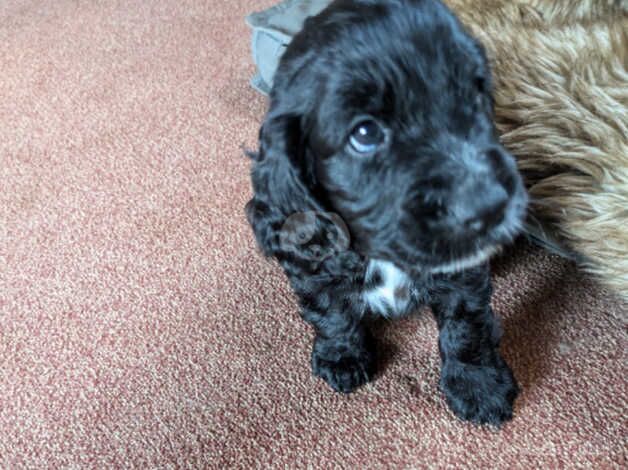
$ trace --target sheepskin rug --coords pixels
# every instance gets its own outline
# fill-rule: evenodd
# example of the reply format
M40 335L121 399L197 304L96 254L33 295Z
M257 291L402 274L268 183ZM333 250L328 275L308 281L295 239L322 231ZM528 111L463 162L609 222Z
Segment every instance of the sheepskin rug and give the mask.
M531 196L529 232L551 249L572 257L609 287L628 300L628 0L445 0L483 43L494 67L496 120L505 146L516 156Z

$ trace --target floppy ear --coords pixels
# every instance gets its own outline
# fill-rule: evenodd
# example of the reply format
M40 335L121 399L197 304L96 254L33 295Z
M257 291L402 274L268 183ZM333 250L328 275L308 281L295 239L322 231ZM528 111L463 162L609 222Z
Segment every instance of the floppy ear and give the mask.
M310 271L317 270L324 261L333 260L335 256L349 248L349 231L338 214L327 212L323 202L316 196L317 190L313 167L313 156L306 150L306 137L303 132L304 122L300 115L275 112L271 110L260 132L260 152L252 156L255 162L251 173L254 195L246 207L247 218L253 229L258 243L265 255L276 257L287 268Z
M305 160L304 137L301 127L301 117L293 114L278 114L271 110L260 131L260 149L256 155L252 155L255 161L251 174L254 196L246 207L247 217L255 233L259 245L266 255L276 255L281 252L279 234L287 219L294 214L314 211L323 212L323 208L315 199L308 184L308 179L311 185L311 175L306 176L307 166Z
M324 260L327 267L332 268L328 260L349 247L349 233L341 218L336 214L326 212L325 194L318 185L314 169L315 157L308 148L308 136L323 82L313 65L317 57L316 51L308 46L312 41L303 34L298 34L284 55L274 78L270 108L260 131L258 153L251 155L254 161L251 175L254 195L246 207L247 218L252 227L259 245L265 255L277 257L285 268L316 270Z

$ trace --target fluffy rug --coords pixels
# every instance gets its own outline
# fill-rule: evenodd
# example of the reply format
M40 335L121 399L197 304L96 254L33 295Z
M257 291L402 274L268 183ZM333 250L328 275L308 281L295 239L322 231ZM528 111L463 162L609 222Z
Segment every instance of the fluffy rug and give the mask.
M581 264L624 297L628 296L628 0L563 0L448 0L450 5L486 46L494 66L496 117L504 143L516 156L532 197L530 231L546 245L562 253L574 253Z

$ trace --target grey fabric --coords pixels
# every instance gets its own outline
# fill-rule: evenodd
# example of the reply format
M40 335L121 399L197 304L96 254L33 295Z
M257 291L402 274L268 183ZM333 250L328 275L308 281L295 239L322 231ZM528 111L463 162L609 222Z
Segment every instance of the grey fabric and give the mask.
M257 68L256 73L251 81L252 86L264 94L268 94L272 88L273 78L280 59L293 36L301 29L306 18L317 14L330 4L332 0L286 0L266 10L250 14L246 19L246 23L252 28L252 52L254 62Z

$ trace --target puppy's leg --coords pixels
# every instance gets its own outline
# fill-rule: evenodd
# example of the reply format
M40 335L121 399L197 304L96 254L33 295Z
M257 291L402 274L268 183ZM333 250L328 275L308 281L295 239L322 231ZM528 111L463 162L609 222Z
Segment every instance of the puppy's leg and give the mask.
M432 308L439 326L439 349L442 360L442 367L440 384L448 404L455 414L463 419L478 423L499 424L512 418L513 403L518 393L518 387L510 369L501 356L498 350L500 337L499 325L489 304L491 292L489 272L486 266L447 276L437 281L433 295Z
M374 342L369 332L362 322L361 314L348 296L329 287L314 296L302 301L302 315L305 320L314 326L316 332L311 359L313 373L322 378L336 391L347 393L351 392L356 388L372 379L375 371L375 351Z

